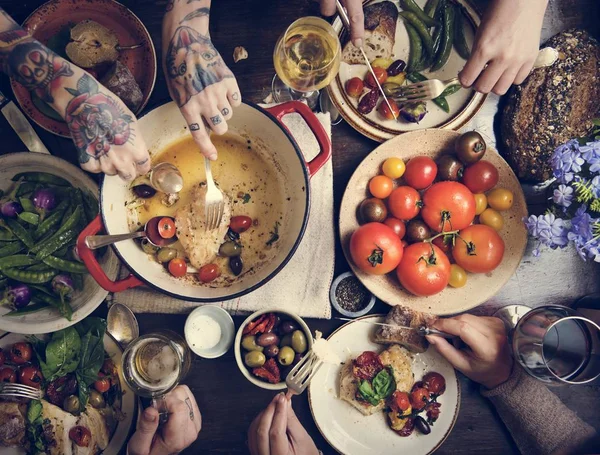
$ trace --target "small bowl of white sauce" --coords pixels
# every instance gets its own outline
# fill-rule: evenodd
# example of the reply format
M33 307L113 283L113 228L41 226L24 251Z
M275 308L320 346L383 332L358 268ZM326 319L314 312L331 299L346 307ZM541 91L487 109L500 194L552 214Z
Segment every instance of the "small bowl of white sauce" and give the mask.
M225 354L232 345L235 333L235 329L233 320L228 312L218 306L212 305L203 305L191 312L186 321L184 331L186 341L190 349L199 356L205 358L216 358Z

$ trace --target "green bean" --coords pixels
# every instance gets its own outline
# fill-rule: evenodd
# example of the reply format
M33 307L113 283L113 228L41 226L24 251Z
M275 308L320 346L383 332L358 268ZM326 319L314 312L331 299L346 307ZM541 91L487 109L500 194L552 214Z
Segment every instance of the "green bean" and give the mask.
M440 1L441 0L428 0L424 8L424 12L431 18L435 20L438 7L439 7Z
M74 289L79 291L83 290L84 286L84 275L80 274L72 274L71 277L73 281L74 287Z
M84 208L86 217L88 224L98 215L99 211L99 207L98 202L96 198L93 194L86 190L81 190L83 195L84 203Z
M77 226L83 210L81 207L77 207L75 210L56 232L49 238L42 241L38 241L36 245L30 248L31 253L37 254L43 249L47 249L49 244L55 245L55 240L60 237L64 239L64 237L61 237L64 232L73 230ZM47 254L50 254L68 243L69 242L67 242L62 243Z
M25 254L17 254L0 259L0 270L7 268L21 267L36 264L39 262L34 258Z
M31 200L31 199L23 197L19 197L19 202L23 208L24 212L35 212L36 208L34 204Z
M410 81L414 83L421 82L428 80L428 78L421 74L417 72L411 72L413 73L408 73L406 77ZM449 105L446 99L442 96L432 99L433 102L446 112L449 112Z
M34 293L35 298L50 305L58 310L61 315L70 321L72 316L73 311L69 303L61 300L57 298L46 294L40 293Z
M81 230L83 230L87 224L86 219L85 211L85 207L81 190L77 189L78 188L73 188L73 202L76 207L81 207L82 211L78 224Z
M17 239L15 235L10 231L7 229L2 228L1 230L0 228L0 240L1 242L5 242L12 241Z
M52 267L50 267L43 263L38 263L25 268L27 269L24 270L30 271L43 272L54 270Z
M45 302L39 302L37 303L31 303L25 307L13 310L5 314L4 316L19 316L33 313L47 308L51 305Z
M77 274L86 273L88 272L87 268L82 264L78 262L65 260L51 255L43 259L43 262L47 265L61 271Z
M52 174L43 172L26 172L24 173L19 173L12 177L12 181L17 181L22 180L26 182L31 182L51 184L61 186L71 186L69 182L62 178Z
M72 229L65 232L61 233L56 237L51 238L48 242L44 244L43 248L37 252L36 257L37 259L42 260L56 251L69 244L72 240L76 238L79 233L79 231L75 229Z
M62 219L63 215L70 203L68 200L63 200L52 212L49 216L48 216L40 223L36 229L33 234L33 239L38 240L48 234Z
M18 253L24 249L25 247L20 241L16 241L8 244L1 248L0 249L0 258L2 258Z
M40 217L37 213L27 212L23 212L19 214L18 215L19 219L25 222L34 226L38 226Z
M20 270L15 268L9 268L7 269L3 269L2 271L8 278L25 283L37 284L41 284L49 282L57 273L53 271L43 272L33 272L24 270Z
M432 55L433 51L433 41L431 35L429 34L427 26L413 13L409 11L404 11L398 14L403 17L403 19L415 28L418 33L425 48L428 54Z
M407 64L407 71L412 71L413 67L417 66L420 62L422 57L422 42L420 37L415 28L406 22L405 26L409 36L410 48L409 56Z
M453 41L454 47L459 55L464 59L468 60L470 56L470 50L466 40L464 26L464 20L463 18L464 12L463 8L457 5L456 7L454 27Z
M421 21L428 27L432 27L436 25L436 21L429 16L412 0L400 0L400 5L405 12L411 12Z
M455 93L461 89L463 87L459 84L455 84L448 87L444 90L440 96L443 97L447 97Z
M15 195L17 197L21 197L32 193L39 188L40 185L38 183L30 182L24 182L19 185Z
M24 243L28 248L32 248L34 244L33 240L31 236L26 229L13 219L8 218L4 221L7 223L8 227L16 237Z
M436 56L436 60L431 69L432 72L441 69L447 62L452 50L455 9L454 9L453 5L446 3L444 7L444 14L442 38L439 51Z

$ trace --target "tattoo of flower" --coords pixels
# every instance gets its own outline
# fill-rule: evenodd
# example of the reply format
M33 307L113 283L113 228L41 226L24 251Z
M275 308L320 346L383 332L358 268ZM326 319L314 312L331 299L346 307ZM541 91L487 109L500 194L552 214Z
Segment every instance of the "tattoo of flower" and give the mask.
M195 10L185 16L184 17L180 22L180 24L198 17L208 17L210 13L210 8L206 7L202 7Z
M69 93L75 97L67 104L65 120L70 129L73 140L79 152L79 159L81 163L86 163L91 158L98 159L108 154L112 146L120 146L133 139L134 135L130 128L133 118L124 112L122 108L114 98L98 91L98 83L86 73L78 82L76 89L66 88Z
M206 87L219 82L227 78L234 78L233 74L225 64L222 58L208 37L187 26L179 26L169 44L166 55L166 64L170 94L180 107L184 106L193 96L202 92Z

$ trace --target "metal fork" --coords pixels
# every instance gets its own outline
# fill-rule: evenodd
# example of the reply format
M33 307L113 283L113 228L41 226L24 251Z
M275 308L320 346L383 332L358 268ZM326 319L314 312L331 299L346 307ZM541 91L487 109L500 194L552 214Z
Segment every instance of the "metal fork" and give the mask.
M448 87L459 84L458 77L443 81L438 79L433 79L404 86L392 86L384 83L384 92L398 102L425 100L430 100L439 97ZM558 51L550 47L539 50L533 69L550 66L558 59Z
M286 396L289 398L294 395L300 395L308 386L311 380L323 363L311 350L300 361L288 374L286 378L286 384L288 389Z
M41 399L41 390L30 386L19 384L8 383L2 382L0 385L0 398L8 397L19 398L23 398L37 400Z
M206 230L214 230L220 225L224 211L224 197L222 192L216 185L213 178L211 170L211 163L209 159L205 157L205 170L207 182L207 191L205 197L205 210Z

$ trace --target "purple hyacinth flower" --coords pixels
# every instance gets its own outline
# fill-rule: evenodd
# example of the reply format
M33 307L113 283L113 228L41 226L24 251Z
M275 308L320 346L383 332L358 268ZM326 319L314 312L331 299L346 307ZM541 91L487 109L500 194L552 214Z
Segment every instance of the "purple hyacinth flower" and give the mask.
M561 184L554 190L553 195L553 199L554 203L565 208L571 206L574 195L574 191L572 187L562 184Z

